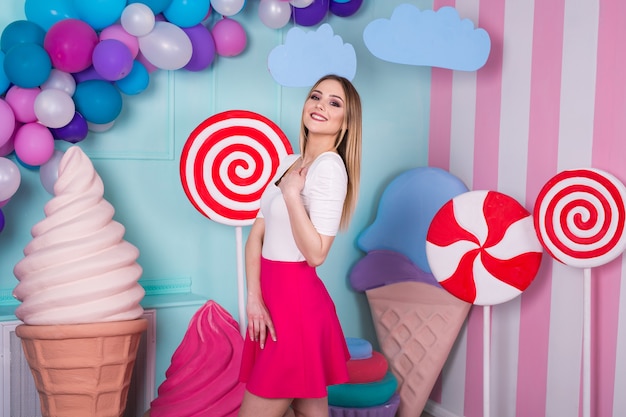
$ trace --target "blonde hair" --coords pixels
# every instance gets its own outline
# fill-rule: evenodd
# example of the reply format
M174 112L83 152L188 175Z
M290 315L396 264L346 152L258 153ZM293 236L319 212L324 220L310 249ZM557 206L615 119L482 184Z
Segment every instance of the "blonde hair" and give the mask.
M340 224L342 230L346 229L354 212L358 198L360 181L362 134L362 113L360 96L351 82L347 79L341 76L330 74L319 79L311 89L307 98L324 80L335 80L341 84L345 97L345 114L342 127L335 141L335 148L345 164L348 178L347 193L343 208ZM302 120L300 130L300 152L304 155L309 132Z

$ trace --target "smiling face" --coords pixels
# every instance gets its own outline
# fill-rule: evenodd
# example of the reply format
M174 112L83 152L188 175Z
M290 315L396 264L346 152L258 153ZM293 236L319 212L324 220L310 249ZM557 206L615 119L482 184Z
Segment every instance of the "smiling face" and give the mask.
M303 109L303 121L304 125L308 130L308 135L309 139L316 137L325 137L333 140L333 142L344 125L346 100L342 85L337 81L332 79L328 79L323 81L314 88L305 102Z

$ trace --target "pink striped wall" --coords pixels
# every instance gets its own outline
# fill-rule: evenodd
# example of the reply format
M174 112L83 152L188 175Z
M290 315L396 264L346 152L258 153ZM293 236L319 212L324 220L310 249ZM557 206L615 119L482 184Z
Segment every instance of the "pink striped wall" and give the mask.
M447 169L465 181L471 189L489 189L501 191L515 197L531 211L541 187L554 175L564 169L594 167L610 172L626 183L626 76L626 3L622 0L553 0L549 1L489 0L434 0L433 8L455 6L462 18L469 18L489 32L493 44L488 63L476 73L468 74L433 68L428 160L430 165ZM582 371L583 271L557 263L546 254L540 271L532 285L517 299L492 308L490 411L496 417L582 416ZM592 271L592 357L591 416L596 417L625 416L626 408L626 298L621 291L621 280L626 272L626 264L620 258ZM431 395L431 402L454 415L472 417L483 415L482 307L474 307L452 354Z

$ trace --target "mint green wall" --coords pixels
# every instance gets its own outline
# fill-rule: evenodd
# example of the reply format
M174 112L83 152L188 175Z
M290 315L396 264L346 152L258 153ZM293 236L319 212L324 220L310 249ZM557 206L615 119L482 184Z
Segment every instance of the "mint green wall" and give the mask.
M139 262L145 270L141 281L149 284L151 280L191 280L191 291L204 299L214 299L238 320L236 245L234 227L218 224L202 216L188 201L180 184L179 169L180 152L191 131L206 118L223 110L240 109L255 111L273 120L284 130L296 150L300 111L307 89L283 88L274 82L267 68L267 56L272 49L281 44L290 25L280 30L269 29L260 22L257 13L258 1L248 0L244 10L233 17L243 25L248 35L247 49L240 56L229 58L218 57L211 67L198 73L182 71L152 73L150 87L138 96L125 97L123 111L110 132L90 134L80 145L92 159L105 185L105 197L116 209L115 219L126 226L126 239L141 250ZM362 180L361 196L352 226L336 239L328 261L318 270L334 299L346 335L364 337L376 343L365 295L352 291L347 281L350 268L363 254L355 245L356 236L374 219L380 194L393 178L407 169L426 165L430 69L387 63L372 56L363 44L362 31L371 20L389 16L396 5L410 2L423 9L433 7L430 1L366 0L357 14L346 19L329 15L326 21L344 41L353 45L357 54L357 73L353 81L362 96L364 121ZM43 217L43 206L50 197L40 184L38 172L21 167L22 179L20 189L3 209L6 219L5 229L0 235L0 306L14 305L9 294L17 282L12 271L30 237L30 228ZM183 307L170 307L157 314L157 386L162 380L170 358L185 332L189 319L199 306L194 304ZM25 19L22 0L3 3L0 28L15 20ZM249 231L244 227L244 240Z

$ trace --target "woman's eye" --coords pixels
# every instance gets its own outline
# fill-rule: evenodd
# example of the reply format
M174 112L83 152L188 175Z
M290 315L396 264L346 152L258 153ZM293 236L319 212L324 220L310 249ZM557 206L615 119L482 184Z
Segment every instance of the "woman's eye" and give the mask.
M339 102L335 101L331 101L330 104L333 106L337 107L341 107L341 104Z

